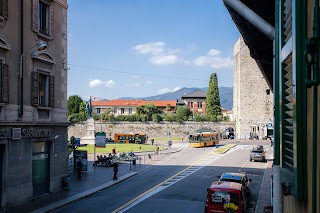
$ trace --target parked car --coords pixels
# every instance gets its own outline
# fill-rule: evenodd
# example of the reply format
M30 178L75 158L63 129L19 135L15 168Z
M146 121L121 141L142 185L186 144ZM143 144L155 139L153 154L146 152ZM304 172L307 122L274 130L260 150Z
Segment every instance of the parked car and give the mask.
M207 196L205 206L205 213L214 212L226 212L233 211L231 212L241 213L245 212L248 206L248 202L249 198L246 194L243 185L235 182L230 182L218 181L211 184L211 185L207 190Z
M262 145L258 145L257 147L253 148L250 152L250 161L254 160L255 161L260 161L267 162L265 155L266 152L265 151Z
M250 190L249 185L250 187L250 181L251 183L252 179L248 179L245 173L224 173L219 177L219 181L230 182L234 182L242 184L243 187L248 198L250 198ZM249 199L248 200L249 202Z

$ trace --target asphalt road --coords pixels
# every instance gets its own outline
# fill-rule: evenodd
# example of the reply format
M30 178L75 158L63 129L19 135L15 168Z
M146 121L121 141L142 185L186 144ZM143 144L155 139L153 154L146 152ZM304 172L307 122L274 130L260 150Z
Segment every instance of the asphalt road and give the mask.
M206 198L207 189L213 181L217 181L219 176L224 172L246 172L248 177L253 180L250 184L251 192L251 204L252 210L255 205L259 196L259 192L266 164L262 162L249 162L249 152L253 145L239 145L230 150L225 154L217 154L213 152L216 148L188 149L184 149L178 153L172 154L163 160L134 176L107 189L57 210L54 212L88 212L92 213L97 212L191 212L189 213L203 212ZM267 146L267 158L271 153Z

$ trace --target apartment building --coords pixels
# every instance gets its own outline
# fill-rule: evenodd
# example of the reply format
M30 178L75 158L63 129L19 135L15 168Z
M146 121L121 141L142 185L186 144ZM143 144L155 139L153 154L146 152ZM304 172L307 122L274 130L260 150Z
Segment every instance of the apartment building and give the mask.
M61 190L61 178L68 174L67 165L67 81L67 0L33 0L29 1L19 0L0 0L0 209L5 207L14 206L28 201L36 197L49 193L53 193Z

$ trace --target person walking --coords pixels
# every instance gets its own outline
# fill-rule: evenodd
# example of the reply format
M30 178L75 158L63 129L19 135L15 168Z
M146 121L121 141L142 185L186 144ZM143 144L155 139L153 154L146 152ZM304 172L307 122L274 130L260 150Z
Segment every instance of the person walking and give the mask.
M118 163L116 162L113 164L114 168L114 173L113 180L118 180L117 176L118 168Z
M77 166L77 170L78 180L81 180L82 174L82 170L84 165L83 164L81 160L81 157L79 157L79 158L76 165Z
M151 142L153 146L154 144L154 139L151 139Z

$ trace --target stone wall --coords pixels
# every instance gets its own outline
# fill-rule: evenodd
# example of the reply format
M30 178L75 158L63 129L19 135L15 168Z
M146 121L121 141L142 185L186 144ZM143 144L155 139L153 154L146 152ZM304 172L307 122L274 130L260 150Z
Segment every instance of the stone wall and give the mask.
M270 95L266 95L266 91L269 87L262 73L255 60L250 56L250 52L242 37L241 37L234 46L234 95L233 108L234 118L236 122L236 133L239 139L248 139L250 133L251 125L259 125L259 130L258 134L260 139L264 135L264 131L266 127L267 122L273 121L273 94L270 90Z
M195 130L200 129L209 128L219 132L224 132L226 127L231 127L235 128L235 122L186 122L181 124L179 123L163 122L159 123L147 122L149 123L129 122L123 122L105 123L95 122L95 132L103 131L107 133L107 138L111 134L112 139L114 133L127 133L131 132L136 133L145 133L151 138L166 138L170 130L170 137L180 138L185 137L187 133L192 134ZM83 124L77 124L69 126L68 131L68 137L75 136L73 137L80 138L86 136L86 127L85 123Z

